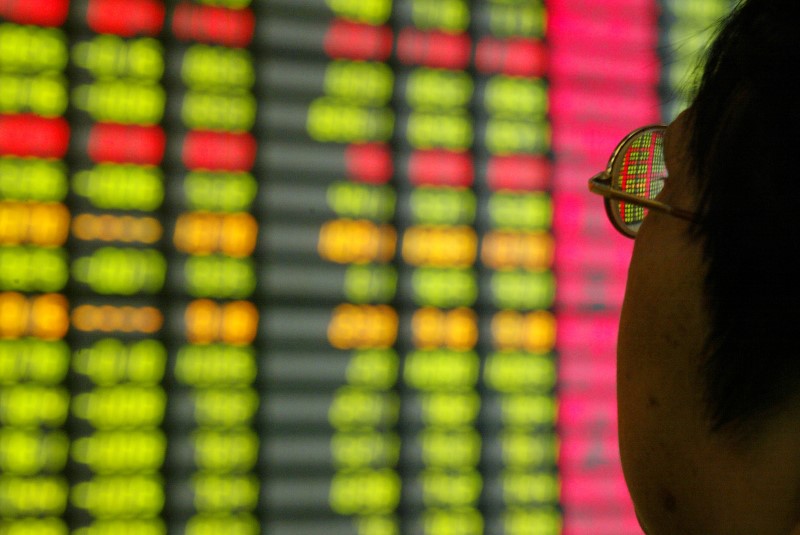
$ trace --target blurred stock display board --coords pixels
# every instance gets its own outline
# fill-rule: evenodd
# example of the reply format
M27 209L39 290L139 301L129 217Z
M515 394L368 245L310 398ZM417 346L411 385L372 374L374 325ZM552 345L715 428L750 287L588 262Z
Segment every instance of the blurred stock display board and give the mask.
M0 0L0 532L9 535L309 535L640 534L620 473L616 442L614 383L616 325L632 243L613 234L599 199L587 196L586 179L600 169L620 137L637 126L669 119L685 104L677 94L711 23L728 9L727 1L542 0Z

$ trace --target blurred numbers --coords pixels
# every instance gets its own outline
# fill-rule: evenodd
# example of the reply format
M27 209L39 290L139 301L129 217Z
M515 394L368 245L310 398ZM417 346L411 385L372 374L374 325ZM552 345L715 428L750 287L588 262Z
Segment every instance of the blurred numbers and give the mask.
M544 45L545 9L541 2L488 2L482 6L476 55L481 109L486 120L482 127L481 152L486 162L484 181L489 193L481 206L490 224L480 243L480 261L490 274L489 288L494 311L490 321L491 346L486 357L483 380L488 389L486 397L496 408L499 420L491 423L497 454L489 457L491 480L487 481L487 498L498 507L489 522L490 533L522 534L528 532L560 534L562 523L559 507L559 479L556 471L555 398L555 346L556 318L549 310L554 304L556 286L553 271L555 242L552 233L551 165L548 156L551 149L548 81L542 78L549 51Z
M614 381L616 332L631 242L616 235L585 185L623 135L642 124L669 121L686 105L687 78L707 39L707 30L732 7L729 0L27 0L0 0L0 533L56 535L258 535L426 535L639 534L619 464Z
M163 231L158 209L163 202L164 178L159 166L164 155L166 139L160 124L164 113L166 94L160 82L164 72L164 49L156 38L163 24L164 8L160 1L147 3L153 10L147 27L131 27L114 15L117 7L113 2L94 0L87 3L70 46L70 59L76 70L71 86L71 102L81 121L76 121L72 191L76 197L70 231L72 246L70 277L77 298L71 313L73 356L72 446L70 455L74 473L70 501L74 532L89 535L129 531L157 535L167 528L161 516L165 503L165 489L161 473L166 451L166 438L161 428L166 410L166 394L162 386L167 359L166 348L160 339L163 317L158 298L166 283L167 261L160 247Z
M259 323L259 310L250 299L256 288L256 264L253 259L260 228L251 211L259 186L251 173L256 149L252 133L256 116L254 63L249 49L254 29L254 17L248 1L196 2L183 1L176 4L170 30L179 42L169 64L178 79L171 88L176 92L180 120L169 123L171 133L181 140L181 166L172 168L178 187L171 189L172 206L185 209L174 214L171 239L176 259L170 266L172 280L181 282L172 290L177 299L172 307L176 333L181 341L174 356L175 396L170 407L171 424L184 431L170 438L169 456L175 460L170 473L180 490L170 496L167 506L175 518L173 529L188 535L223 532L254 535L259 529L255 517L260 485L254 473L260 441L252 426L259 402L253 386L257 364L254 345Z
M351 25L355 31L392 37L387 23L393 2L387 0L374 2L328 2L331 13L329 46L324 47L326 65L323 92L308 107L307 135L319 142L344 144L344 153L367 155L353 161L347 173L327 187L327 203L336 217L320 224L317 250L319 257L327 262L349 266L342 294L344 301L333 309L328 327L328 344L340 350L351 351L343 385L334 387L329 417L332 432L330 443L334 474L330 484L329 505L334 513L353 518L352 533L382 535L399 535L399 525L395 514L401 498L401 480L395 469L399 460L399 442L394 430L399 415L399 400L392 390L397 381L399 362L394 347L397 341L399 320L397 311L389 304L395 297L397 278L393 265L397 247L397 232L391 222L395 215L396 193L385 184L392 176L391 162L378 176L365 180L370 165L387 147L395 129L395 116L389 105L394 89L394 73L382 60L388 58L380 51L367 61L359 61L345 50L343 44L349 36L336 30ZM354 371L367 369L382 370L379 381Z
M553 232L557 238L553 270L558 274L555 297L557 310L557 337L550 340L558 353L559 478L564 533L641 534L623 477L618 454L615 387L616 331L632 244L609 225L601 203L586 192L586 180L606 163L611 152L622 137L638 126L659 121L658 3L634 0L576 2L562 0L548 3L551 51L550 74L550 116L553 124L554 184ZM523 318L503 318L504 322L533 321L537 327L531 336L518 340L525 344L543 343L549 336L544 318L527 316ZM606 44L596 47L598 37Z
M70 348L64 340L69 330L69 304L63 293L69 278L68 258L65 249L71 217L65 203L68 186L67 170L61 159L66 155L71 132L63 117L68 105L68 88L65 73L69 55L66 35L59 27L65 22L67 5L63 0L32 4L7 2L0 5L0 210L0 532L11 534L62 534L68 532L63 516L68 504L69 484L64 474L70 444L64 427L68 417L71 396L65 385L70 359Z
M406 509L416 518L407 527L415 533L483 533L485 519L478 508L484 481L478 470L483 439L475 429L479 404L476 392L478 377L478 314L471 308L477 301L477 276L475 270L479 238L474 228L477 203L474 190L474 160L472 149L476 139L476 123L470 111L476 85L468 70L473 39L467 31L471 23L471 9L466 1L409 0L396 2L398 73L398 97L402 101L397 136L405 172L398 177L402 194L398 202L406 207L399 253L403 261L401 277L412 280L413 306L403 309L411 337L405 341L404 382L409 391L404 400L408 414L406 450L409 454ZM447 418L432 400L449 398L474 400L469 411L459 418Z

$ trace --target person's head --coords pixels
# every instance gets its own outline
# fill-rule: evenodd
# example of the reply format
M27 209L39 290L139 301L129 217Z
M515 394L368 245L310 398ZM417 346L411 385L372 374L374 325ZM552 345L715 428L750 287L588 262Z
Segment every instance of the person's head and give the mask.
M800 533L800 207L800 74L800 4L799 0L749 0L740 4L722 25L707 54L705 68L693 102L666 130L665 156L669 177L656 200L697 214L694 223L651 210L637 234L620 325L618 352L618 392L621 457L625 476L643 528L652 535L692 533L711 535Z

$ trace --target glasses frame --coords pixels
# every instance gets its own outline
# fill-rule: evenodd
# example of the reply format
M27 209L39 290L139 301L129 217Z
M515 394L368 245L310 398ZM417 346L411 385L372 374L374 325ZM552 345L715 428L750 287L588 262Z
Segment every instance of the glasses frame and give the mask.
M635 238L638 230L632 230L620 219L617 209L613 207L612 202L621 201L637 206L669 215L693 222L697 221L697 215L692 212L671 206L665 203L651 199L643 198L617 189L612 186L612 171L619 157L624 154L623 150L631 140L644 132L658 130L665 131L668 126L660 124L653 124L636 129L624 137L614 150L608 162L606 169L592 177L588 182L589 191L603 196L606 213L613 226L622 234L630 238Z

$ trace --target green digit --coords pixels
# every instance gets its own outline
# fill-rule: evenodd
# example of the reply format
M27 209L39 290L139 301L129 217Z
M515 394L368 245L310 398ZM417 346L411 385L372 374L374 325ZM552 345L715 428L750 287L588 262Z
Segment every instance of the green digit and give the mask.
M156 80L160 79L163 74L164 68L163 49L159 41L151 38L143 38L132 41L129 45L128 55L130 74L135 77L143 79Z
M69 273L67 253L62 249L31 248L30 253L30 265L35 275L34 289L47 292L53 292L62 290L67 282L69 277Z
M468 28L470 17L469 9L463 0L414 0L412 6L412 15L415 26L424 29L442 29L454 32L462 32Z
M546 308L552 306L555 294L555 279L553 273L549 271L536 272L522 271L505 271L493 273L491 283L492 292L495 303L501 309L530 310Z
M447 71L425 68L415 70L409 77L406 88L406 99L414 108L423 109L445 109L462 107L467 105L471 99L474 87L472 80L467 73L460 71Z
M184 270L184 274L186 278L187 289L192 296L199 297L238 298L248 297L254 290L257 282L254 265L251 259L240 259L219 255L210 255L208 256L194 256L187 259Z
M127 366L128 370L127 374L130 380L137 383L155 384L159 382L163 376L165 368L167 355L166 349L160 341L149 339L133 343L130 347Z
M50 117L62 115L66 109L68 104L67 86L66 81L62 76L47 76L42 76L32 80L32 84L30 98L30 106L32 111L46 117Z
M325 91L330 96L365 104L378 105L386 105L391 98L394 77L390 68L383 63L367 62L358 62L339 60L331 63L326 70L325 79Z
M526 230L541 230L550 228L552 224L553 211L552 200L548 194L537 192L520 194L499 193L492 196L489 201L489 213L494 227L503 229Z
M349 300L356 303L387 303L395 296L397 281L397 274L394 267L385 265L380 266L370 265L350 265L346 271L344 285L344 293Z

